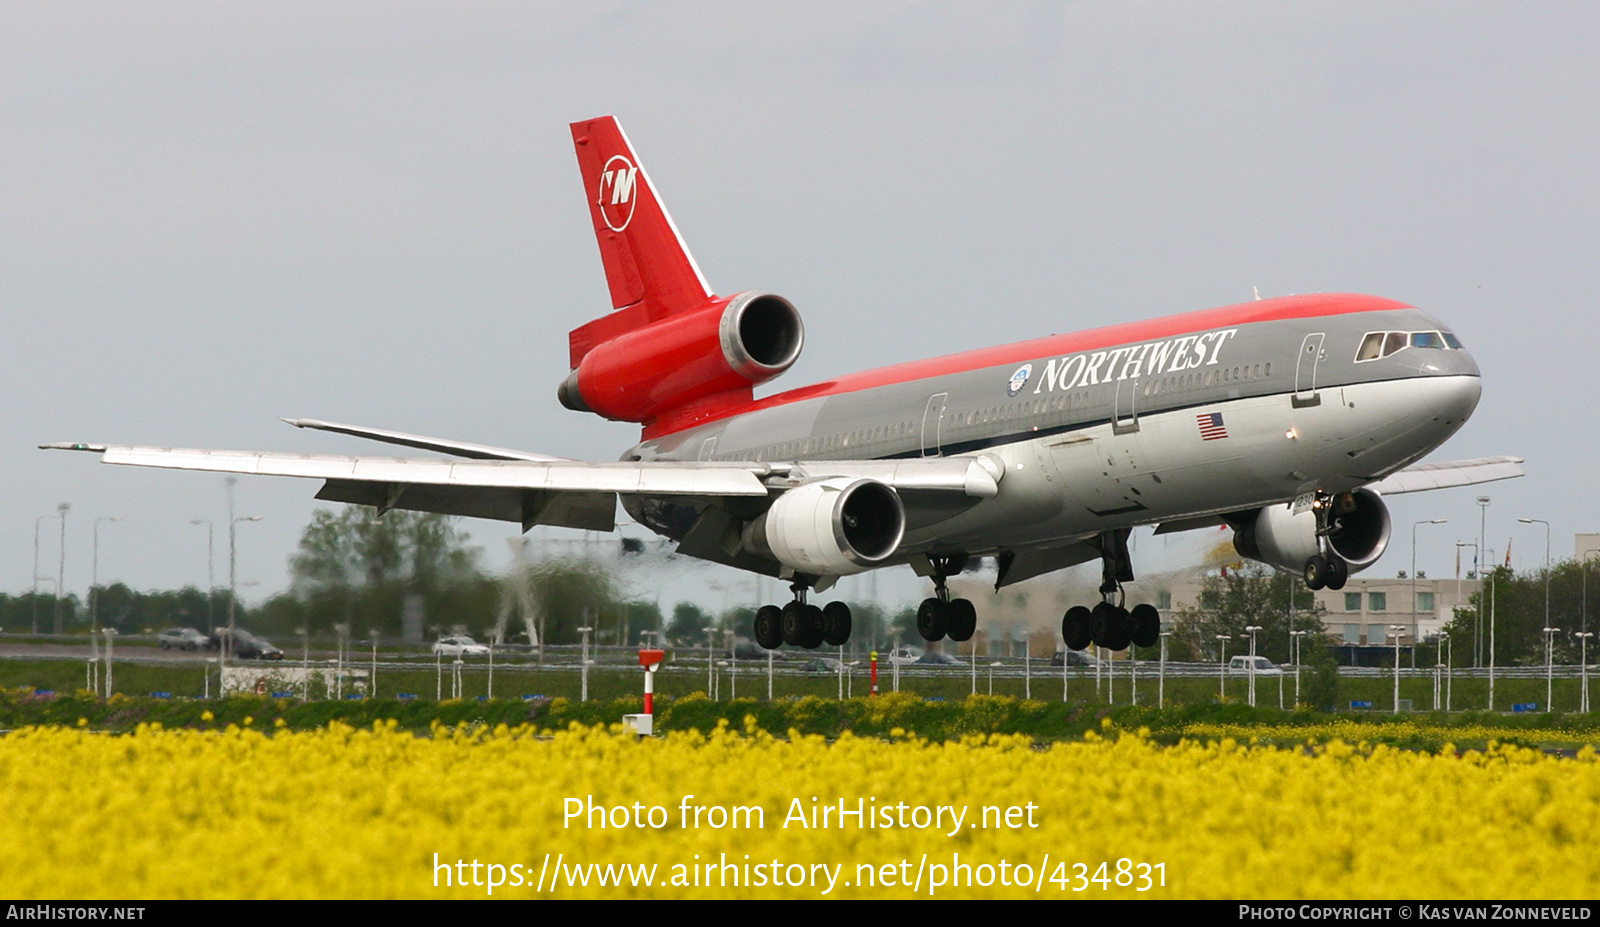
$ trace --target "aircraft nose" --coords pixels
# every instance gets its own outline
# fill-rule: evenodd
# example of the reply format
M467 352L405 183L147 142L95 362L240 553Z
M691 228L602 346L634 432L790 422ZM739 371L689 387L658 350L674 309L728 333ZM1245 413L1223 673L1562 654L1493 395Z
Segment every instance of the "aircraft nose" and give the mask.
M1429 397L1429 405L1437 418L1447 421L1463 422L1472 414L1481 396L1481 379L1475 375L1457 375L1434 378Z

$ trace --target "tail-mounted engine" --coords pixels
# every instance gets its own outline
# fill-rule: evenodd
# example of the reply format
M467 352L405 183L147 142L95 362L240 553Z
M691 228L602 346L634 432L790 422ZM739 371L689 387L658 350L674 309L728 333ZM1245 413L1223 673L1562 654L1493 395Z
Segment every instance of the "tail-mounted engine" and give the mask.
M712 396L733 394L727 398L749 401L752 387L778 376L792 365L801 352L805 332L799 315L790 302L774 294L750 291L727 297L712 297L700 308L674 314L618 334L587 349L557 392L560 400L568 409L593 412L609 419L643 423Z
M763 515L746 525L741 537L745 548L777 561L795 572L817 576L855 574L878 566L898 549L906 526L903 504L894 488L873 479L836 477L800 485L781 494Z
M1354 573L1374 563L1385 550L1391 534L1391 521L1387 508L1377 493L1365 488L1346 493L1318 497L1310 505L1275 505L1229 521L1235 531L1234 546L1242 556L1298 573L1306 572L1308 582L1340 588L1346 571ZM1321 558L1320 569L1333 568L1330 575L1307 567L1316 565L1313 558Z

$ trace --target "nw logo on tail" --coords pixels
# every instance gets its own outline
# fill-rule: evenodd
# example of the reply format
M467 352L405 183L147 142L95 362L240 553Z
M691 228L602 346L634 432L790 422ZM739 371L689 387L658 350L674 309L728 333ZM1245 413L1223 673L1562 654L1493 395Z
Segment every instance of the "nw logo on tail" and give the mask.
M638 168L622 155L613 155L605 164L599 179L597 204L608 228L615 232L621 232L626 229L632 218L636 201L634 194Z

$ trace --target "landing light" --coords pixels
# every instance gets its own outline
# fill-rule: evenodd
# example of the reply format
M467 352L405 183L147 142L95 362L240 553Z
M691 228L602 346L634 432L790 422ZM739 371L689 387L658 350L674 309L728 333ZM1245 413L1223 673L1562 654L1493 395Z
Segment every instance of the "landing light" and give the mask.
M1285 432L1286 439L1293 440L1298 439L1298 430L1292 427Z

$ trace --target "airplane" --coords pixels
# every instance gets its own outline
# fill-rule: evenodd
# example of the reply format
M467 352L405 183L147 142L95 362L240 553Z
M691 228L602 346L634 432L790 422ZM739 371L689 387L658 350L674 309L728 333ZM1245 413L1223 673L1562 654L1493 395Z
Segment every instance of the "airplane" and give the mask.
M801 354L805 331L797 308L780 295L757 290L717 296L706 282L619 123L609 115L570 125L613 310L569 333L570 371L556 392L565 408L643 426L640 441L614 462L592 462L315 419L285 419L287 423L431 452L435 457L309 455L72 443L41 446L99 453L104 463L323 479L317 499L395 509L608 531L616 525L616 505L690 556L789 581L793 600L757 609L752 636L761 647L842 645L852 634L847 602L812 603L842 576L907 564L934 587L916 613L923 639L968 641L977 629L976 605L951 595L946 582L978 557L994 558L996 589L1097 559L1101 562L1100 601L1067 609L1060 627L1067 648L1150 646L1159 638L1160 614L1148 603L1127 609L1125 585L1135 579L1128 541L1133 528L1152 525L1159 534L1226 525L1240 555L1301 576L1310 588L1338 588L1385 552L1392 524L1382 496L1521 476L1520 457L1418 464L1467 422L1481 395L1480 370L1451 328L1415 306L1376 296L1340 293L1279 297L965 352L860 372L757 399L753 389L785 372Z

